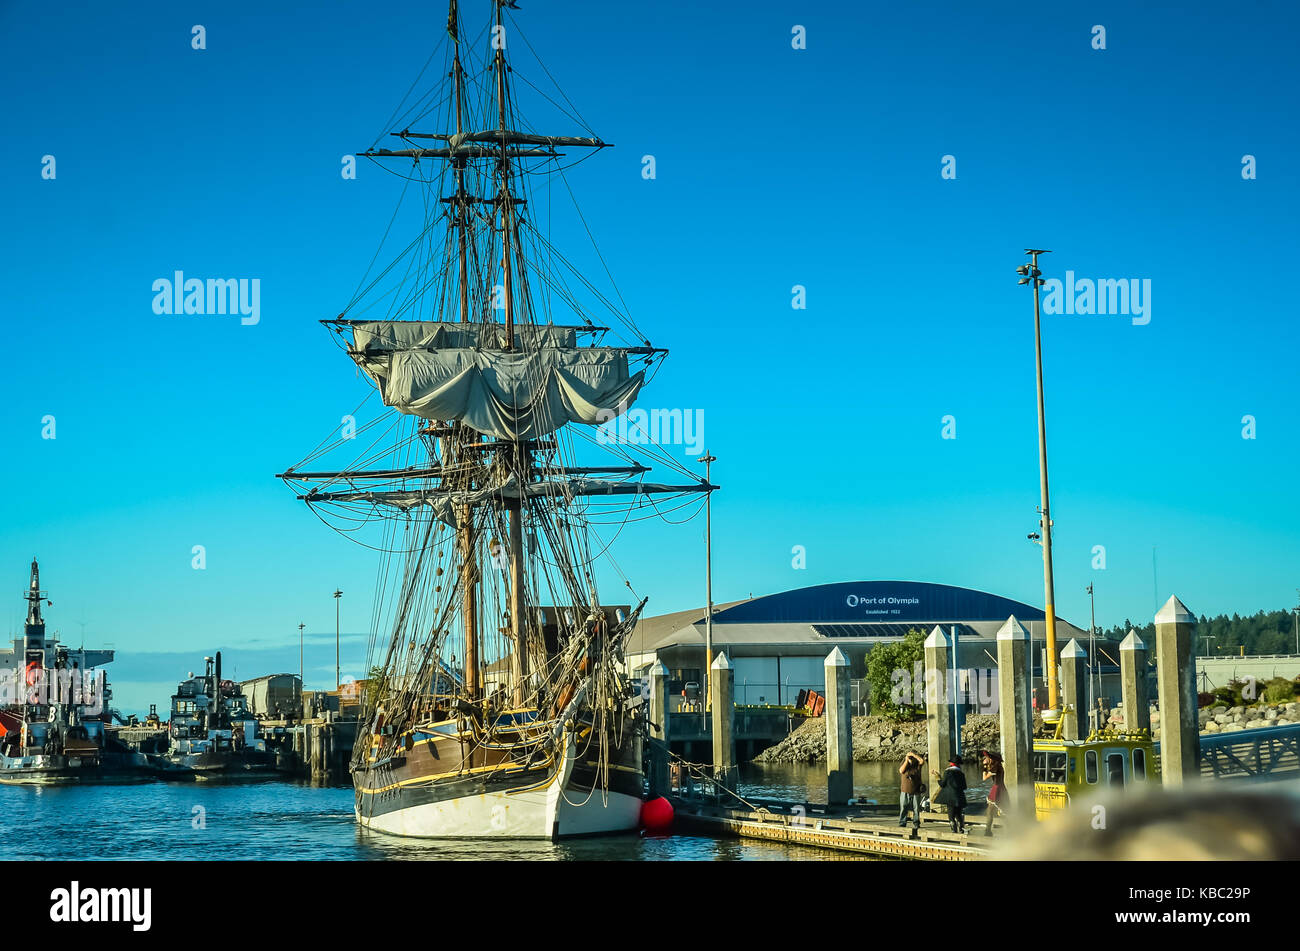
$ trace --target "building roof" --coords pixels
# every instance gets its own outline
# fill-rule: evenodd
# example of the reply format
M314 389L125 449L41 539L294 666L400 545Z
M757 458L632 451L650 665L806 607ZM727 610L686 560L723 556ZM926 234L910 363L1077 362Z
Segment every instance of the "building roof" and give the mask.
M295 680L299 679L298 673L276 673L264 675L239 682L241 685L257 683L261 681L282 677L290 677Z
M680 632L690 631L697 624L703 625L705 608L700 607L658 616L639 619L625 646L626 653L642 653L656 650L661 642L678 643L673 636ZM718 624L718 616L720 612L745 603L745 599L714 605L714 624ZM703 633L700 636L702 644Z
M936 624L960 626L964 634L991 639L1012 614L1032 630L1040 632L1045 625L1045 611L1017 601L973 589L923 582L893 581L861 581L818 585L714 606L712 639L715 646L738 645L789 646L842 641L863 643L894 639L912 628L926 633ZM645 654L676 646L704 646L704 611L703 607L640 620L625 648L628 654ZM1061 641L1087 633L1058 617Z
M1021 602L969 588L925 582L878 580L833 583L800 588L752 599L715 613L714 623L791 621L795 622L878 621L928 623L1005 620L1013 614L1023 621L1044 619L1044 611Z

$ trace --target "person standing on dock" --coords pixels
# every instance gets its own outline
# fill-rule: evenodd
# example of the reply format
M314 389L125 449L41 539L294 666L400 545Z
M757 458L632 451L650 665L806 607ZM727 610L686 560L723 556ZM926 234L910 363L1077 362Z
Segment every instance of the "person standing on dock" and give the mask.
M966 830L964 819L967 783L962 767L962 757L954 753L942 777L937 771L932 770L931 774L939 781L940 791L933 798L933 803L947 806L950 825L953 832L963 834Z
M988 805L986 816L985 836L991 836L995 815L1000 818L1004 816L1000 804L1006 797L1004 766L1001 755L985 750L981 750L981 767L983 780L993 780L987 798Z
M919 829L921 820L920 796L922 789L924 758L914 750L908 750L899 768L900 780L900 802L899 827L906 827L908 811L912 812L914 828Z

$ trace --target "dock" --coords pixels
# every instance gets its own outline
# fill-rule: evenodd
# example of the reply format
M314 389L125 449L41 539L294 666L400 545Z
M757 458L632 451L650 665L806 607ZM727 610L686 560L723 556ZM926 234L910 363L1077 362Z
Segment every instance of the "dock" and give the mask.
M840 851L904 859L923 859L935 861L975 861L988 857L991 838L984 837L983 817L968 820L975 834L957 834L948 828L948 817L928 812L914 838L911 826L899 826L897 818L838 811L826 805L809 805L804 812L797 804L758 804L758 809L706 803L698 799L669 799L676 811L675 819L680 829L724 837L728 835ZM1001 826L995 823L995 835Z
M838 851L870 854L884 857L947 861L973 861L987 858L992 843L1003 827L1000 821L994 821L994 837L986 837L984 816L968 816L969 834L954 834L949 827L947 817L937 813L923 813L921 827L914 835L911 825L899 827L895 809L886 806L834 807L829 805L750 800L747 804L724 805L699 796L679 795L668 798L675 810L675 820L679 829L712 835L762 839Z
M320 716L306 720L262 719L258 725L258 738L265 741L268 749L276 753L278 767L285 775L309 778L313 782L328 784L347 781L349 773L349 764L359 725L358 720L340 717L332 711L326 711ZM168 748L169 739L167 727L125 726L111 729L112 736L134 751L152 754L163 754Z

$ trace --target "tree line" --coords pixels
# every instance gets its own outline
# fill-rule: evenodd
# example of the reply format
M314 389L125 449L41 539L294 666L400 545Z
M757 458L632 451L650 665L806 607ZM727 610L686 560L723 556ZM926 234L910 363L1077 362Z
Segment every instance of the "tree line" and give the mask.
M1281 654L1296 653L1295 612L1288 610L1264 611L1244 617L1236 613L1230 615L1222 614L1212 618L1203 615L1198 618L1195 630L1196 640L1195 649L1198 656L1235 655L1246 654ZM1154 655L1156 646L1154 621L1139 627L1126 619L1122 625L1100 632L1105 639L1122 640L1132 628L1136 628L1140 636Z

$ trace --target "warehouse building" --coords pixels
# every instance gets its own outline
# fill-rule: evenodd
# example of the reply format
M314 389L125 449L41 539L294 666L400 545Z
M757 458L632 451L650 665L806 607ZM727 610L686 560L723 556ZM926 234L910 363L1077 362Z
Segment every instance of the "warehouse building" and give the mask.
M837 646L849 660L859 700L866 695L860 684L866 673L866 656L875 644L898 640L913 629L928 634L937 624L952 638L955 629L958 645L957 667L987 673L996 667L996 632L1013 614L1030 633L1037 674L1041 677L1042 651L1045 641L1045 611L1021 602L968 588L914 581L862 581L819 585L713 606L713 654L725 651L734 670L736 704L793 705L802 689L825 690L824 659ZM674 710L705 681L705 624L703 607L641 620L625 645L629 671L639 677L654 661L662 661L670 671L670 691ZM1058 650L1075 637L1087 649L1089 632L1057 618ZM1102 656L1103 693L1116 678L1111 662ZM1113 644L1099 644L1114 658L1119 658Z

